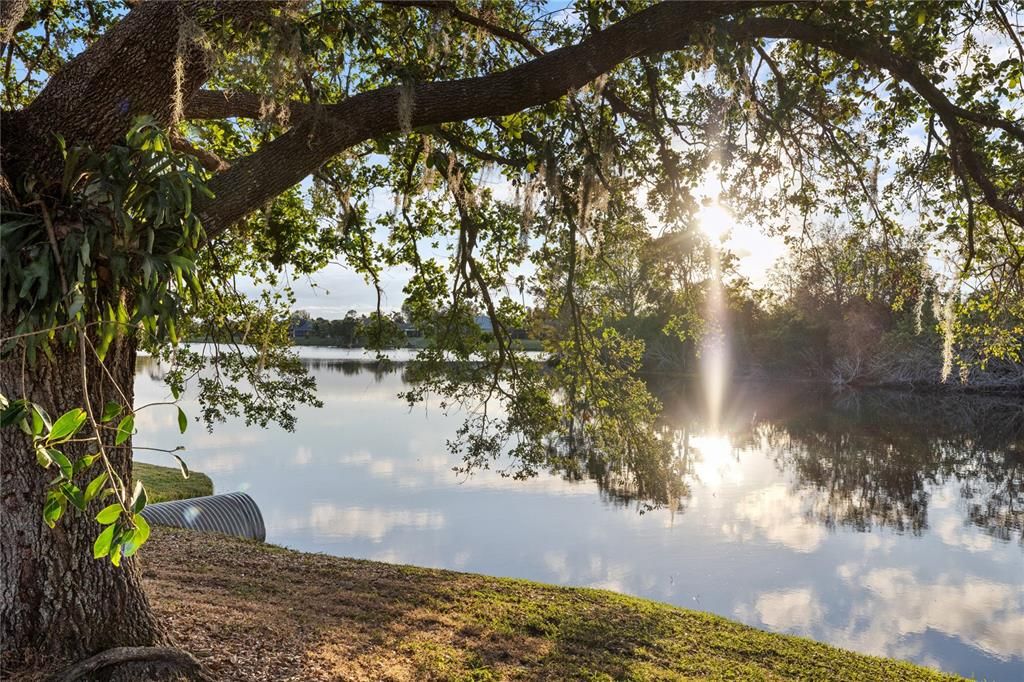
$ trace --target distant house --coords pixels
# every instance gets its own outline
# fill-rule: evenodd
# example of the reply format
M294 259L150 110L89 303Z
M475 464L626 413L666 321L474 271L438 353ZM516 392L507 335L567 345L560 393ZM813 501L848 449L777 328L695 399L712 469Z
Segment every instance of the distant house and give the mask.
M491 319L486 315L478 315L473 319L482 332L487 333L493 333L494 331L493 325Z
M406 323L399 323L398 326L401 332L408 338L419 338L423 336L422 332L412 324Z
M290 334L293 339L305 338L311 335L313 328L313 322L309 319L302 319L297 324L293 324L290 329Z

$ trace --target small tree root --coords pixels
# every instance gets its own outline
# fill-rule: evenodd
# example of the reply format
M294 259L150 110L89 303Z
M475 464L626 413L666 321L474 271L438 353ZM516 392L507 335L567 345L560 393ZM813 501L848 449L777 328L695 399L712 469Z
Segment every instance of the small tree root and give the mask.
M199 661L190 654L182 650L169 647L117 647L103 651L68 668L51 678L51 682L75 682L94 672L107 668L128 665L144 665L149 664L158 666L169 674L175 674L187 679L213 682L213 678L205 671Z

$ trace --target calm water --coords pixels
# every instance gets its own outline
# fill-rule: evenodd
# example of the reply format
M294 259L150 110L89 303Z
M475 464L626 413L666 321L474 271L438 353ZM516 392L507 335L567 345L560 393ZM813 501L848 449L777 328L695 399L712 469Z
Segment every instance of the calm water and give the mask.
M486 471L468 479L457 477L445 445L460 421L433 408L410 410L394 396L405 387L400 373L379 373L341 360L348 352L306 348L325 408L301 409L295 434L226 423L210 434L196 424L182 437L173 408L152 408L139 415L137 445L186 446L190 467L210 474L219 493L245 489L263 509L270 542L303 550L609 589L712 612L772 631L797 634L864 652L901 658L979 678L1024 681L1024 403L1005 399L945 400L894 394L828 395L806 390L736 387L730 392L721 428L708 429L698 399L683 385L657 388L667 406L663 433L674 442L688 489L676 505L642 513L623 486L553 474L518 483ZM136 387L139 405L167 396L158 368L142 357ZM170 465L169 456L139 451L138 459Z

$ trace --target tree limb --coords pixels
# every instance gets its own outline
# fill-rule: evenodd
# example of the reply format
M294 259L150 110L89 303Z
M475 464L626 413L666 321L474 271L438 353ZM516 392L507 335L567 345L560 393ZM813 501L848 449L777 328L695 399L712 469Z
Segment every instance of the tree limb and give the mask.
M543 56L544 52L537 47L522 34L489 21L482 17L460 9L453 0L379 0L381 4L398 7L413 7L431 10L439 10L444 11L460 21L483 29L493 35L520 46L535 57Z
M187 101L208 77L212 65L199 41L188 38L189 23L199 30L211 28L229 20L242 27L269 19L271 11L281 2L246 2L242 0L220 0L213 2L198 0L182 0L174 2L144 2L133 9L115 26L57 72L28 107L2 117L5 159L29 159L37 171L52 173L61 163L52 138L58 132L70 145L85 141L99 150L121 139L137 115L152 115L164 126L171 123L180 101ZM180 82L175 75L175 65L180 60ZM39 151L54 148L54 153L48 156Z
M298 125L211 179L209 186L216 196L197 207L207 233L213 237L255 208L299 182L332 157L363 141L411 127L429 126L452 121L507 115L550 101L584 85L624 61L640 55L679 49L689 43L696 30L707 22L749 8L776 3L755 0L750 2L709 2L665 3L650 7L584 39L580 43L554 50L509 70L474 78L397 86L361 93L336 104L322 106L317 115L305 117ZM410 113L404 122L399 111Z
M11 39L18 29L19 25L29 6L29 0L4 0L0 5L0 45L6 45Z
M258 118L272 117L291 122L316 110L316 105L295 101L290 101L283 104L255 93L244 91L230 91L198 90L188 101L185 107L185 118L193 120L237 118Z
M185 138L172 132L170 139L171 145L175 150L189 154L195 157L205 169L211 172L218 172L226 170L230 168L230 164L211 151L197 147Z

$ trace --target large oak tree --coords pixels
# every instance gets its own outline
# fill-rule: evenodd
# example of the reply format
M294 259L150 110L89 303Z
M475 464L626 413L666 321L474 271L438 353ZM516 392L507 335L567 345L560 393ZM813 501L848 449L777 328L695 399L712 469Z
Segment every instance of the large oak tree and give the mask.
M883 235L918 228L945 245L957 268L950 295L970 288L960 332L982 336L990 352L1011 355L1020 351L1024 212L1021 4L1002 1L952 3L582 2L564 9L530 1L297 2L187 1L69 2L14 0L1 5L2 38L3 354L0 388L12 426L0 430L3 521L0 531L0 615L4 671L36 666L57 669L86 659L85 671L128 661L182 665L148 607L137 559L95 560L102 489L120 505L106 525L119 538L98 555L131 554L142 540L130 492L133 381L137 348L171 356L181 333L228 334L263 349L282 346L279 318L227 291L239 274L276 286L282 268L305 274L339 258L375 282L382 266L404 264L411 268L410 307L442 349L464 358L483 352L488 366L428 384L458 397L481 392L506 399L510 408L501 436L528 434L517 454L525 474L540 465L543 439L560 426L557 413L537 407L647 405L629 380L636 347L600 328L609 311L595 291L615 273L608 255L648 237L651 215L666 226L687 224L702 198L698 189L712 175L733 211L782 232L829 214ZM309 397L310 386L283 353L258 362L224 358L226 376L249 384L249 393L212 381L205 385L208 422L239 411L259 423L288 420L289 403ZM505 278L529 256L536 290L554 324L564 400L551 400L552 386L516 357L507 331L524 319ZM637 418L629 429L586 432L606 452L631 453L649 425ZM474 346L458 324L477 305L495 320L496 346ZM463 432L470 464L506 441L477 435L476 423ZM500 173L514 200L486 188L487 173ZM75 439L42 416L72 414ZM449 259L431 252L431 241L452 244ZM379 209L383 193L396 195L394 209Z

